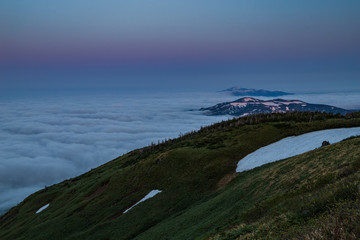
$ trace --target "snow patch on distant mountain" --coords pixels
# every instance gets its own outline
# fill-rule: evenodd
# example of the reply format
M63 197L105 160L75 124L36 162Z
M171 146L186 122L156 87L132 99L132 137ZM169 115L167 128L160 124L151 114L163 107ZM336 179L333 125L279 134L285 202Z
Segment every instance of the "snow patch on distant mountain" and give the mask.
M281 113L299 111L313 111L324 112L344 115L352 111L327 105L319 104L313 104L307 103L303 101L297 100L289 100L279 99L267 100L267 101L249 97L245 97L232 102L227 102L218 104L214 106L206 108L201 108L200 111L208 111L212 115L227 115L242 116L246 116L250 114L269 113L274 113L279 112Z
M248 106L247 105L247 103L230 103L231 106L242 107Z

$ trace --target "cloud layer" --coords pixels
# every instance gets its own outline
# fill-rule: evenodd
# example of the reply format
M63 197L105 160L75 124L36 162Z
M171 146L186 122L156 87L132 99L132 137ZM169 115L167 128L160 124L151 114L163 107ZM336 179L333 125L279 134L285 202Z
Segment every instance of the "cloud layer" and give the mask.
M44 187L85 172L136 148L142 147L166 138L173 138L182 133L197 129L202 125L206 125L228 118L226 117L211 117L189 110L216 103L222 100L199 94L183 95L182 94L157 96L153 95L139 95L131 96L98 94L81 96L53 97L55 98L33 97L21 99L3 100L0 103L1 116L0 121L0 213L22 200L28 195Z
M50 97L38 96L15 98L0 98L0 214L15 205L30 194L44 187L78 175L109 161L131 150L148 145L159 140L176 137L181 133L196 130L203 126L229 118L226 116L213 117L203 115L199 112L189 110L209 106L226 101L235 100L236 97L218 94L194 93L171 93L158 95L152 94L132 95L99 93L95 94L86 94L82 93L64 95L57 93ZM299 99L316 103L333 104L340 107L360 108L359 101L360 97L359 93L338 94L313 94L288 96L288 98Z

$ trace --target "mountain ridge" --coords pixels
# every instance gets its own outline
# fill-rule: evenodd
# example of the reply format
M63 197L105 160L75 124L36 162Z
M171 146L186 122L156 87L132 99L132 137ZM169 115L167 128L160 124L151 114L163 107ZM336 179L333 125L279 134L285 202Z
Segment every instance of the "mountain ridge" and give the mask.
M255 98L249 97L244 97L231 102L226 102L220 103L210 107L205 108L201 108L200 111L208 111L212 115L225 115L244 116L262 113L273 113L277 112L281 113L298 111L302 112L307 111L314 111L331 113L345 115L345 114L353 112L353 110L348 110L340 108L333 106L322 104L313 104L309 103L299 100L287 100L278 98L271 100L263 100Z
M218 92L225 92L234 96L256 96L271 97L275 97L287 95L293 95L293 93L291 93L280 91L273 91L261 89L251 89L234 86L234 87L229 88Z
M360 114L354 113L344 116L336 116L331 114L308 112L260 114L221 122L184 135L179 138L166 141L160 144L134 150L82 175L48 187L31 195L0 218L0 238L5 240L10 239L91 239L208 239L219 233L227 236L250 232L258 228L256 220L262 210L258 206L274 206L265 201L277 199L283 200L281 193L288 194L298 188L309 191L308 184L318 179L317 172L321 174L334 171L341 165L351 166L360 152L358 139L350 140L351 144L342 143L317 150L318 154L311 153L310 157L293 159L271 164L238 174L234 174L237 162L249 153L286 137L324 129L360 126ZM158 189L162 192L138 205L124 214L125 210L132 206L154 189ZM330 153L335 153L343 157L335 157L336 165L327 165ZM295 197L294 201L299 202L299 195L285 195L284 199ZM346 156L339 149L350 146ZM50 203L47 208L37 214L38 209ZM316 212L307 206L303 206L310 213ZM231 226L235 226L240 231L235 234ZM242 224L247 224L251 229L241 228ZM298 173L299 180L294 178L294 173ZM266 211L266 217L273 216ZM346 193L340 196L353 196ZM341 185L333 189L341 189ZM280 234L274 230L272 234ZM348 174L350 177L358 175Z

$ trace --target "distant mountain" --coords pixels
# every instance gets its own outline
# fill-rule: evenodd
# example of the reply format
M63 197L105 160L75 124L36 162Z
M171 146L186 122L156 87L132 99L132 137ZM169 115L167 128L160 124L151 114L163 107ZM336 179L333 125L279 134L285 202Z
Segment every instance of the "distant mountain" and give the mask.
M224 115L245 116L254 114L265 113L286 112L305 111L335 113L335 114L339 113L343 115L353 111L338 108L333 106L318 104L311 104L298 100L291 100L277 99L264 101L259 99L248 97L244 97L246 98L241 98L232 102L227 102L221 103L211 107L199 109L202 111L210 111L211 115Z
M259 96L274 97L287 95L291 95L294 93L290 93L279 91L272 91L261 89L251 89L236 87L231 87L231 88L220 91L221 92L225 92L235 96Z

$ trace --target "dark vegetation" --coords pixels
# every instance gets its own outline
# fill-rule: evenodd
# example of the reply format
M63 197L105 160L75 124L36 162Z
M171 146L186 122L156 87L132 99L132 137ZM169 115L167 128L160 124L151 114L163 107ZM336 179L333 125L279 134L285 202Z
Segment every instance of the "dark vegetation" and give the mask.
M239 174L234 174L237 162L243 157L259 148L288 136L301 134L312 131L332 128L360 126L360 113L354 113L344 116L320 113L301 112L297 113L258 115L224 121L158 144L135 150L80 176L49 187L33 194L0 218L0 239L179 239L251 239L268 238L289 239L293 238L326 239L327 236L340 239L351 239L360 236L359 222L360 138L353 138L309 152L293 158L273 163ZM125 214L121 214L153 189L161 189L163 192L135 207ZM34 214L38 209L50 202L50 207L38 214Z

